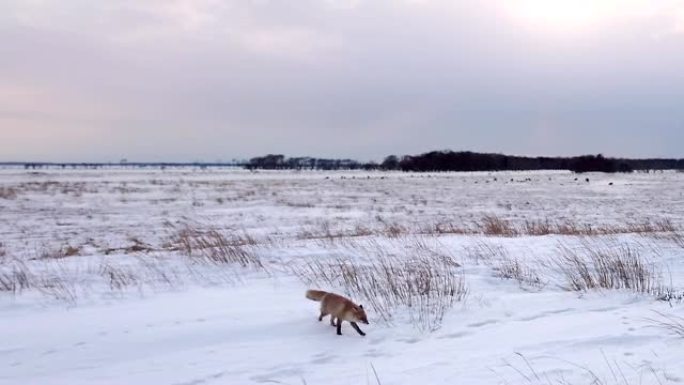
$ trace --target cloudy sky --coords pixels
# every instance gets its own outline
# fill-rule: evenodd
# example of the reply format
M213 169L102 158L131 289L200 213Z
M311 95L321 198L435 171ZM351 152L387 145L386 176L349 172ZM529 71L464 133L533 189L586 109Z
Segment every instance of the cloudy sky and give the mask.
M387 154L411 154L437 149L471 150L526 155L573 155L598 152L611 156L647 156L684 157L684 0L287 0L1 0L0 5L0 160L92 161L227 160L271 153L381 160Z

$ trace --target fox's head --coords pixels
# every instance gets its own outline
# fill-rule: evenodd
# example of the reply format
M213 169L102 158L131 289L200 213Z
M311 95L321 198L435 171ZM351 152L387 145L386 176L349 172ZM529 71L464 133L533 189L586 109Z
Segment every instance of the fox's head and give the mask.
M358 305L353 308L353 314L357 321L365 324L369 324L365 311L362 305Z

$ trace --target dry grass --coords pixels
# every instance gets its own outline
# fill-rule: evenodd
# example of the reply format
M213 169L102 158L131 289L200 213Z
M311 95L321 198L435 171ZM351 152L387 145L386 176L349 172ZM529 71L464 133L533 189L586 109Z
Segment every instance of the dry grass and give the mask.
M141 293L147 289L158 290L169 290L184 286L187 280L195 278L197 283L204 284L210 283L208 277L195 273L190 267L182 266L167 258L150 255L136 256L134 260L124 264L110 259L104 259L100 264L96 272L103 279L111 292L118 293L134 290ZM235 282L234 276L225 272L220 282L214 280L210 284L227 283ZM188 271L194 274L187 275Z
M666 233L675 232L677 229L669 218L662 218L664 219L649 220L645 220L638 222L627 223L626 230L631 233Z
M118 266L105 262L100 264L99 273L105 280L112 291L122 291L134 286L140 287L142 283L139 277L140 271L129 266Z
M626 245L615 248L609 248L598 245L586 245L579 250L573 249L560 244L560 255L555 262L556 266L566 280L565 289L576 291L585 291L595 289L624 289L640 293L655 294L662 291L661 276L655 264L642 257L637 249Z
M581 223L568 219L558 219L552 220L548 218L532 219L509 219L490 214L476 220L467 222L456 220L441 219L436 222L406 223L389 220L377 215L375 223L359 224L350 228L343 225L335 226L329 221L321 221L315 224L304 227L297 235L297 239L327 239L331 241L346 237L361 237L375 235L393 238L412 235L480 235L504 237L559 235L574 236L595 236L625 234L637 234L646 236L663 237L677 241L677 228L670 219L646 219L630 222L625 225L591 224Z
M53 196L59 194L66 195L70 195L76 198L80 197L85 193L98 193L99 191L95 186L87 184L86 182L72 182L47 180L48 181L38 181L24 182L12 187L7 188L15 191L13 193L26 192Z
M497 261L494 266L495 277L496 276L503 279L511 279L517 281L521 288L526 289L541 290L547 285L548 281L544 280L537 269L530 267L529 262L525 262L515 258L506 257Z
M378 207L373 207L376 214L372 220L361 223L352 223L346 218L342 217L338 220L330 219L322 219L306 222L291 234L276 234L282 239L291 235L300 240L326 240L334 244L345 238L368 237L374 236L392 238L407 237L421 235L439 236L446 235L480 235L505 238L531 236L561 235L582 237L627 234L637 234L647 237L670 240L684 244L681 236L677 236L678 226L669 218L646 218L622 224L593 223L584 223L571 218L544 218L532 219L515 216L510 217L490 214L474 219L468 219L447 217L433 218L420 218L422 210L408 210L400 217L379 215Z
M381 229L382 234L389 238L397 238L401 236L409 233L408 229L400 224L396 223L384 223L384 228Z
M0 186L0 199L4 199L9 200L16 199L18 195L18 191L16 188L12 187L8 187Z
M500 371L490 368L500 379L500 384L541 385L630 385L661 384L670 383L668 376L663 370L659 370L647 363L637 366L626 363L621 364L615 359L611 359L603 353L603 366L605 374L601 375L597 368L595 368L554 357L543 357L530 360L523 354L516 352L517 359L511 362L503 358L504 365ZM551 360L562 366L551 370L541 371L535 369L534 363L539 360ZM581 379L568 379L564 373L573 372L580 375ZM596 367L598 363L592 361L591 366ZM510 382L508 377L514 378Z
M495 263L496 261L509 259L508 253L506 249L500 245L496 245L490 242L480 241L472 245L464 246L463 250L466 258L476 264L481 264L491 265Z
M60 272L54 272L50 272L37 275L34 275L34 281L32 284L32 288L36 289L43 294L56 300L62 302L72 305L76 304L79 295L77 283L69 279L69 276Z
M38 259L48 260L49 259L61 259L69 257L77 256L81 254L81 247L69 245L64 245L58 248L54 248L44 247L40 253Z
M420 232L424 234L434 234L438 235L447 234L467 234L470 232L460 225L450 221L443 220L433 224L424 228Z
M248 236L233 235L232 237L227 237L222 233L215 229L208 229L204 230L186 224L178 229L171 237L169 244L173 246L183 254L195 261L203 262L213 264L236 264L242 267L265 269L265 267L258 255L247 248L248 245L253 245L257 242L252 238Z
M258 255L249 247L257 241L245 234L229 237L214 229L202 230L185 225L172 236L163 253L136 237L127 237L131 245L117 249L130 256L117 255L113 257L93 256L86 258L68 258L83 255L83 249L68 244L58 248L45 247L34 254L34 258L15 259L4 256L0 259L0 292L17 294L30 290L41 294L48 298L74 306L81 297L93 295L122 295L130 291L137 292L175 289L189 282L204 286L238 283L244 274L243 268L266 270Z
M10 292L15 294L19 293L23 290L30 288L30 283L32 279L32 276L25 264L22 261L14 260L9 263L0 266L0 292Z
M683 294L674 293L672 284L664 286L660 266L642 255L647 245L633 245L610 239L601 239L589 238L581 241L579 245L572 243L573 248L562 242L557 243L556 252L552 251L547 255L541 257L510 255L507 248L491 242L483 241L464 247L464 254L467 260L477 264L490 265L497 278L516 280L523 290L541 290L550 283L570 291L584 291L605 289L612 290L626 290L655 296L658 300L669 301L679 301Z
M42 262L40 269L31 268L28 263L14 258L10 263L0 265L0 292L10 292L16 295L21 293L26 290L32 289L37 291L48 297L70 304L75 304L77 296L77 283L72 278L72 274L61 265L58 260L53 260Z
M659 318L648 318L647 320L654 326L665 330L677 336L684 338L684 317L680 317L678 316L657 311L653 311L658 315Z
M366 258L362 260L338 255L331 258L308 258L292 266L291 270L297 277L309 286L339 288L347 295L359 299L384 323L393 323L396 308L406 308L411 324L424 331L433 331L439 328L446 313L457 302L463 299L467 293L463 274L458 263L449 255L427 247L424 243L416 242L410 256L390 254L379 245L356 245L356 249L365 249Z
M322 239L333 242L346 238L374 236L383 236L389 238L396 238L416 232L411 230L408 226L400 224L396 222L387 221L379 216L375 219L379 222L373 227L363 223L358 223L349 228L335 227L330 221L326 220L304 227L297 233L296 238L304 240L317 239Z
M634 233L644 235L659 235L676 234L677 228L669 218L645 219L631 222L625 225L609 225L605 224L593 225L574 221L570 219L558 219L552 220L548 218L517 220L512 220L489 214L478 220L474 221L469 225L452 221L442 220L429 226L423 226L419 229L407 229L406 233L436 234L479 234L504 237L558 235L579 236L596 236Z
M125 248L126 253L132 253L149 252L154 251L154 248L150 245L136 237L129 237L129 240L132 244Z
M127 240L131 243L128 246L115 248L109 247L103 249L104 255L109 255L116 252L127 254L148 253L159 250L151 245L143 241L139 238L134 236L129 236Z
M676 246L681 248L684 249L684 232L674 231L669 233L661 234L655 237L657 239L661 239L669 241L676 245Z
M83 296L100 295L121 295L133 291L141 294L146 291L166 291L176 289L190 282L201 286L232 285L241 281L241 273L234 269L225 269L203 263L197 264L195 260L180 259L176 256L162 257L147 254L129 258L119 256L102 258L98 265L77 263L63 259L34 260L30 261L13 260L0 265L0 292L19 294L30 289L56 301L74 306Z
M523 233L527 235L542 236L546 235L553 234L554 230L554 225L547 219L540 220L525 220L523 227Z
M482 219L477 225L481 232L483 234L491 236L503 236L510 237L519 235L520 231L516 228L509 222L497 216L491 215L485 215Z

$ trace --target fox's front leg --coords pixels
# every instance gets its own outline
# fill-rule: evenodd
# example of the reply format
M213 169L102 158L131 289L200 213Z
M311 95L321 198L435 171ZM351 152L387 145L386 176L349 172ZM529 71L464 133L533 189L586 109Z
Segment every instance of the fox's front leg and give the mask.
M350 322L351 325L361 336L365 336L365 334L359 327L356 322Z

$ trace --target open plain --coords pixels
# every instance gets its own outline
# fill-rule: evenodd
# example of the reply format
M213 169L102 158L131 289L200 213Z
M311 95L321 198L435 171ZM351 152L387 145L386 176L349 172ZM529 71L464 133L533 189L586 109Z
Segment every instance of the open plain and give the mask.
M684 302L684 173L575 174L568 172L419 173L344 171L248 171L237 169L45 169L34 172L10 167L0 170L0 384L358 384L612 384L684 384ZM364 305L371 319L362 338L346 322L339 337L327 322L318 323L318 305L303 298L308 287L339 292Z

